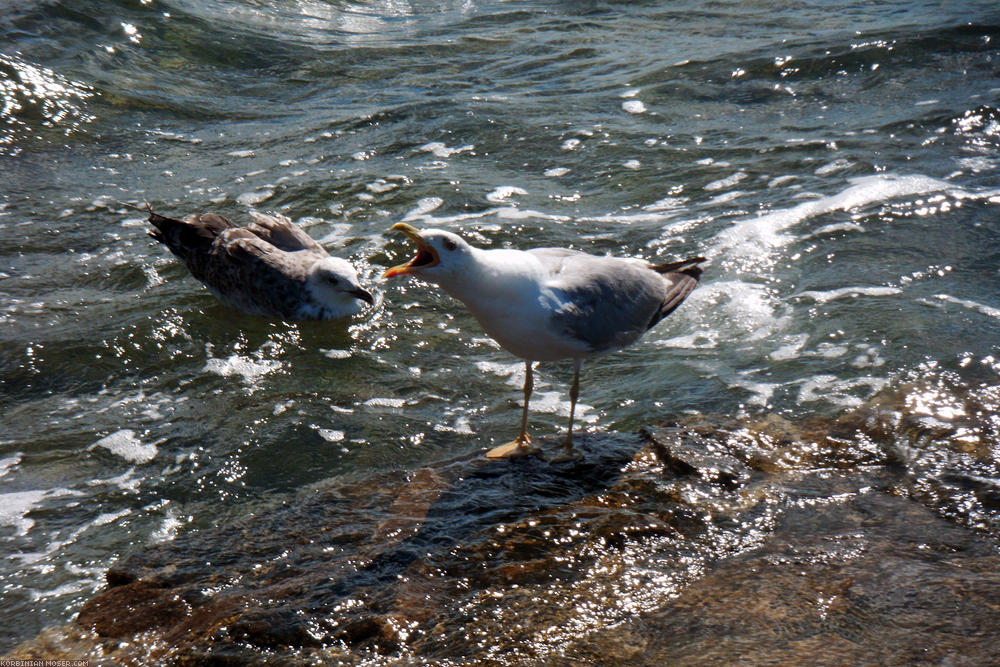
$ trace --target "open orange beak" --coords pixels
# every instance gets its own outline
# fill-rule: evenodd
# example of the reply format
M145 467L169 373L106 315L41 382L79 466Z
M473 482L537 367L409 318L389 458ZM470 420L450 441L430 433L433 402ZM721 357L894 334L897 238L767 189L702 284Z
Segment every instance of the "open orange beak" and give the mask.
M383 279L401 275L412 275L416 269L428 268L437 265L440 261L437 253L434 248L424 241L417 229L406 223L401 222L391 226L390 231L400 231L410 239L417 247L416 256L408 262L391 268L383 273Z

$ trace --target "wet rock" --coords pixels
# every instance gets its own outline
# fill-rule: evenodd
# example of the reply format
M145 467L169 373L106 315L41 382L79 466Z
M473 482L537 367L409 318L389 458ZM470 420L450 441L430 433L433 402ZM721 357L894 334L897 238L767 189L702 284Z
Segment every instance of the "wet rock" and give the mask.
M670 471L677 475L697 475L708 482L719 484L730 490L742 485L749 477L750 471L744 464L731 453L724 443L676 427L657 429L646 433L657 455Z
M88 601L81 610L78 619L82 626L92 628L99 636L119 638L131 636L144 631L172 626L188 614L189 607L175 590L161 587L154 582L134 581L126 584L110 587L106 593Z
M317 646L321 643L310 631L308 619L296 614L293 610L286 607L274 609L251 609L227 625L228 637L237 642L245 642L265 649L270 648L292 646Z
M383 472L353 482L331 480L284 499L246 519L142 549L108 571L108 586L86 603L74 624L18 647L12 658L74 656L100 664L340 664L568 665L753 664L996 664L1000 590L995 452L964 436L990 433L993 416L981 410L978 424L963 412L961 426L945 428L920 420L922 406L905 391L895 399L885 395L840 419L815 418L796 424L769 414L757 419L694 421L649 430L645 435L592 435L582 438L579 461L552 463L535 457L501 462L468 456L414 471Z
M602 656L623 656L609 664L651 665L678 664L798 664L827 665L862 664L897 665L930 664L971 665L998 664L1000 648L994 641L1000 631L1000 615L987 611L1000 607L1000 562L993 547L910 501L870 492L860 493L847 503L797 507L787 513L766 545L727 560L658 610L641 614L614 630L601 632L566 647L563 656L575 664L602 663Z

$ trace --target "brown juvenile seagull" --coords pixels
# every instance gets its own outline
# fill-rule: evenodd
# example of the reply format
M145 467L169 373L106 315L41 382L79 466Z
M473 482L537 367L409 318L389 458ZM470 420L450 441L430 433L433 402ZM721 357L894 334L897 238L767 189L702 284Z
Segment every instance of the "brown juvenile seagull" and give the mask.
M193 276L209 288L223 304L249 314L292 320L323 320L349 316L362 309L361 301L373 304L373 295L361 287L354 267L346 260L330 256L324 248L284 216L272 216L251 212L254 222L241 228L218 214L192 214L181 220L166 217L150 211L148 221L156 228L147 233L168 247L172 253L184 261Z
M574 377L570 392L571 405L568 430L559 459L576 457L572 442L573 423L582 359L615 351L633 344L647 331L678 307L697 285L705 258L697 257L668 264L652 265L638 259L595 256L564 248L540 248L529 250L474 248L457 235L440 229L419 230L403 222L390 228L406 235L416 246L417 254L410 262L389 269L383 276L413 275L435 284L467 306L488 334L506 350L526 360L523 409L520 432L514 441L490 450L486 457L497 458L537 453L528 433L528 406L533 384L532 363L569 358L574 361Z

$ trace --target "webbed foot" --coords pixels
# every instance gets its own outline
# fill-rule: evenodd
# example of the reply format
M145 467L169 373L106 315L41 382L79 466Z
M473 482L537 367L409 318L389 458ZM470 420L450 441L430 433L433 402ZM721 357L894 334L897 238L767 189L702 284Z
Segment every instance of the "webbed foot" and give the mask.
M584 453L573 445L572 440L568 438L561 443L561 444L545 457L548 462L553 463L560 463L580 460L584 458Z
M531 443L530 435L523 434L511 442L494 448L490 450L486 453L486 457L491 459L504 458L513 458L523 456L538 454L540 451L539 447Z

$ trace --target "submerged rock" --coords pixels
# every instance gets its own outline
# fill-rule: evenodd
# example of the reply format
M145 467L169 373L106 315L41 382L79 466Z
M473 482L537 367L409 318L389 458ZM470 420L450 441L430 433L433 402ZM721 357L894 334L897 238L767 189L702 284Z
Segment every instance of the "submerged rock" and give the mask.
M993 612L1000 603L1000 574L996 549L913 502L860 488L845 502L798 503L785 512L768 541L760 547L729 558L657 610L640 614L621 625L570 644L562 653L568 664L606 664L602 656L623 656L615 662L629 665L706 664L914 665L919 664L979 665L1000 663L1000 649L995 640L1000 632L1000 615Z
M754 422L672 424L635 435L592 434L581 439L582 460L555 464L533 458L493 462L470 456L419 470L378 473L359 481L327 481L235 523L193 533L140 550L107 572L107 587L88 601L70 627L50 630L10 654L18 658L84 658L98 664L300 663L305 664L629 664L986 664L1000 662L994 640L1000 630L1000 559L997 548L994 450L968 442L969 429L988 434L993 415L966 410L960 427L941 420L926 424L904 390L837 420L814 419L798 425L770 415ZM960 489L964 512L949 489Z

